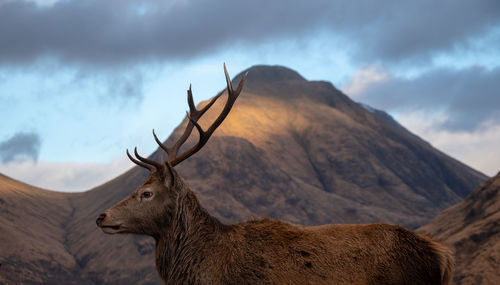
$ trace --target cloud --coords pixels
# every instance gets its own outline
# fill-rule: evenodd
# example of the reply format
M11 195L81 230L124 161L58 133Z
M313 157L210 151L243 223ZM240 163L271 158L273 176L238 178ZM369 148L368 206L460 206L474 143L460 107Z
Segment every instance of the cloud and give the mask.
M377 108L393 112L402 112L424 110L428 113L445 112L447 115L445 119L439 121L440 127L450 130L472 130L485 126L489 122L500 123L500 113L497 108L500 104L500 96L498 96L500 72L500 67L490 70L475 66L459 70L449 69L433 69L415 78L405 78L388 75L385 71L371 67L357 72L351 81L342 88L349 96L349 91L355 91L354 95L357 100ZM370 74L364 77L358 74ZM383 78L376 81L372 78Z
M318 31L327 31L333 36L341 37L354 43L359 57L392 61L415 57L422 58L434 52L452 49L459 46L467 48L471 41L487 34L500 23L500 2L495 0L487 1L372 1L354 2L322 0L314 1L297 0L279 1L233 1L225 0L203 1L131 1L70 0L57 2L52 5L38 5L34 2L18 1L0 2L0 34L1 42L0 64L25 64L46 56L58 58L66 62L74 62L100 66L169 59L188 59L237 44L251 48L262 43L286 38L307 41L307 36Z
M398 117L398 121L413 132L429 141L433 146L476 169L480 170L488 175L492 176L500 171L500 163L498 159L500 156L500 149L497 145L500 140L500 122L493 123L489 122L484 124L482 127L475 130L449 130L441 128L442 122L447 119L447 114L440 112L430 115L424 111L411 111L402 114Z
M371 85L382 82L388 79L389 75L386 71L374 65L372 65L365 68L360 69L354 73L350 81L341 87L345 93L352 97L362 96L362 95Z
M30 159L36 162L38 158L41 142L39 135L35 133L31 132L20 132L13 135L12 137L0 142L0 159L3 163L7 163L20 160Z
M77 1L60 1L49 7L40 7L33 3L19 1L6 3L0 7L0 36L3 40L0 61L31 61L41 56L55 56L69 61L88 62L98 65L105 64L120 64L132 61L160 58L184 58L199 54L205 51L240 41L249 36L255 38L283 33L284 25L266 25L277 19L275 13L282 9L284 13L282 21L287 22L291 29L299 29L305 23L299 19L301 15L310 20L314 13L319 11L319 7L299 10L299 6L305 9L306 3L292 3L291 10L281 3L253 2L211 1L175 1L171 2L161 1L111 1L81 0ZM254 20L256 15L263 17L258 21ZM269 29L265 35L261 33L265 28Z
M494 175L500 170L498 141L500 141L500 114L498 110L500 103L498 92L500 88L500 67L489 69L475 66L459 70L440 68L425 72L416 77L399 77L391 74L379 66L369 66L357 71L350 80L341 89L356 100L387 111L394 115L401 124L430 143L438 149L489 175Z
M383 61L387 60L392 62L406 60L410 58L414 59L427 60L433 53L460 48L469 49L481 38L493 32L500 22L500 2L496 1L448 1L396 1L372 2L368 5L358 5L354 1L345 15L360 20L351 20L356 22L346 27L347 33L351 38L356 37L362 48L360 56L364 58L375 58ZM498 43L498 38L493 39Z
M29 161L17 161L7 164L0 164L0 172L13 178L22 180L24 182L39 187L51 190L64 191L81 191L88 190L112 179L134 166L124 155L122 157L113 159L108 163L87 163L65 162L53 162L39 161L36 165Z
M126 99L125 102L120 101L120 103L125 103L131 99L143 100L144 83L149 79L148 72L140 67L111 70L107 70L104 72L96 72L92 69L87 67L77 69L66 83L62 85L68 90L57 90L53 94L70 93L75 89L82 90L91 90L96 94L92 94L92 96L97 96L101 99L112 99L116 103L116 98Z

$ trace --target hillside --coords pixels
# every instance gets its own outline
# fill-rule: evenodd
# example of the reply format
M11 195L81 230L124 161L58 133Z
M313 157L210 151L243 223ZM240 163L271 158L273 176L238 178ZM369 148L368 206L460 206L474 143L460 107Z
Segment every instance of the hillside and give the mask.
M440 214L427 225L423 226L419 231L429 234L441 240L455 249L456 255L456 270L454 280L456 284L500 284L500 273L499 269L500 259L500 173L475 189L472 194L462 202L444 211Z
M0 284L18 284L21 279L25 283L40 283L59 280L71 285L71 281L75 281L75 269L77 264L75 258L67 250L68 243L66 227L71 220L72 209L67 194L49 191L30 186L0 174L0 264Z
M255 217L274 217L301 224L388 222L414 228L426 223L440 211L462 200L487 177L440 152L424 141L407 131L384 112L370 109L354 102L328 82L306 80L295 71L279 66L256 66L249 69L248 81L233 110L202 151L177 167L208 211L224 222L229 223ZM66 211L44 212L37 216L49 221L57 221L52 215L60 215L61 235L54 238L75 261L65 263L79 279L91 283L144 284L157 282L152 253L155 246L150 238L138 236L111 236L103 234L95 225L97 215L129 194L147 175L146 171L136 167L107 183L83 193L60 195L62 204L70 208ZM205 126L213 120L224 102L220 100L200 123ZM179 136L188 121L184 120L168 139L167 144ZM7 206L22 209L28 206L22 198ZM157 150L150 156L159 161L164 154ZM14 254L17 259L24 260L27 254ZM19 221L22 226L29 227L30 223ZM233 80L239 82L240 75ZM42 199L40 203L50 203Z

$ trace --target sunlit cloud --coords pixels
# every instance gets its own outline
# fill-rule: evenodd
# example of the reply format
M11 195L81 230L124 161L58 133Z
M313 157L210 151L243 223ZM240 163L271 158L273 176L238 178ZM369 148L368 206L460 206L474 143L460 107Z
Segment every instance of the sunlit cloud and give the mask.
M498 147L500 140L500 122L483 122L481 127L471 131L463 130L451 130L440 128L444 121L446 121L448 116L444 112L431 113L423 111L414 111L401 114L397 119L403 125L419 136L430 142L433 146L449 155L490 176L494 175L500 171L500 148Z
M366 89L371 87L373 84L382 82L389 79L389 74L382 69L374 65L362 68L355 72L350 81L349 81L344 85L342 86L342 90L351 97L355 98L362 95L366 90Z
M353 90L355 99L373 107L391 112L403 112L419 110L425 110L429 112L445 111L449 116L442 122L440 127L451 130L474 130L483 126L486 121L500 122L500 114L497 109L500 104L500 96L498 96L498 78L500 78L500 67L489 70L478 66L473 66L458 70L446 68L436 68L413 78L402 77L391 74L379 69L363 69L357 72L350 81L341 88L348 93Z
M500 114L498 108L500 101L498 94L498 79L500 75L500 68L488 69L476 66L468 67L460 70L442 68L434 69L414 77L407 77L397 76L379 67L370 66L357 71L350 80L341 89L356 100L389 112L404 126L430 143L435 147L471 166L490 175L494 175L500 170L498 141L500 141Z
M40 161L37 163L27 160L17 161L5 164L0 164L0 173L16 178L21 177L23 182L43 188L60 191L84 191L106 182L121 174L125 171L133 166L131 162L123 156L123 157L113 159L108 163L90 163L68 162L52 162Z

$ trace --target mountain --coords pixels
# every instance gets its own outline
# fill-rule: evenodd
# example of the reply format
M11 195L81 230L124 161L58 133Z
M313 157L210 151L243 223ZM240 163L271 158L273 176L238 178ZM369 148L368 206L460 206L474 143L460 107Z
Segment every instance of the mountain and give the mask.
M296 72L282 66L254 66L248 70L247 82L231 113L200 152L176 167L195 192L204 207L223 222L230 223L254 217L272 217L307 225L330 223L359 223L386 222L415 228L426 223L440 211L464 199L475 186L487 179L484 175L449 157L405 129L385 113L354 102L328 82L308 81ZM49 208L34 220L18 220L21 227L30 228L32 223L51 221L61 227L49 233L61 233L52 237L55 246L65 250L73 262L64 262L64 268L76 275L75 280L83 280L90 284L104 283L115 284L152 284L158 281L153 264L154 241L147 237L132 235L111 236L103 234L95 225L95 219L100 213L125 197L139 185L148 174L145 170L135 167L122 175L87 192L66 194L54 193L54 197L60 197L62 210ZM199 123L205 126L214 120L224 103L222 97ZM33 206L21 196L7 206L22 209ZM166 141L170 145L182 132L187 123L185 119ZM28 260L27 253L12 252L5 260ZM149 158L163 160L165 153L158 149ZM56 199L40 199L41 203L56 203ZM233 79L235 85L241 78L243 73ZM44 261L41 265L53 271ZM44 237L50 232L39 231ZM33 231L31 236L36 237L38 231ZM25 243L29 251L32 245ZM194 137L187 144L194 143ZM5 214L7 220L11 214Z
M500 284L500 273L499 269L500 261L500 172L497 175L479 186L462 202L442 212L428 224L419 229L419 231L432 235L454 248L456 257L456 269L454 280L456 284Z

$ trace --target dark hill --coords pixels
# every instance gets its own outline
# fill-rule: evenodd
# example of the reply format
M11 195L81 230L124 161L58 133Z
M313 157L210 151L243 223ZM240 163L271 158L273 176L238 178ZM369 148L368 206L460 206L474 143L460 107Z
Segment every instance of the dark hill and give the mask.
M55 282L70 284L75 281L81 281L75 273L77 262L74 257L67 249L68 244L66 227L71 220L72 207L67 193L60 193L37 188L12 179L0 174L0 284L21 284L32 283L37 284Z
M500 273L499 269L500 261L500 173L475 189L470 196L460 203L444 211L429 223L420 229L421 232L427 233L443 241L455 249L456 259L456 270L454 280L456 284L500 284Z
M230 114L203 150L177 167L210 213L227 223L263 216L274 217L301 224L390 222L414 228L426 223L438 212L462 200L478 184L486 179L484 175L443 154L399 125L384 112L368 109L354 102L328 82L306 80L293 70L277 66L257 66L249 69L248 82ZM70 223L62 223L66 234L60 241L75 261L74 273L91 283L144 284L157 281L153 265L153 243L149 238L138 236L105 236L95 225L95 219L100 212L122 199L141 183L147 173L136 167L111 181L84 193L68 194L72 217ZM213 120L222 105L221 100L200 124L206 125ZM177 137L187 123L185 119L169 138L168 143ZM156 151L150 157L159 160L164 156L162 151ZM48 220L53 214L45 213ZM24 207L21 200L17 207Z

